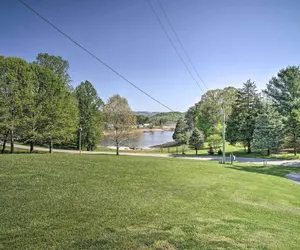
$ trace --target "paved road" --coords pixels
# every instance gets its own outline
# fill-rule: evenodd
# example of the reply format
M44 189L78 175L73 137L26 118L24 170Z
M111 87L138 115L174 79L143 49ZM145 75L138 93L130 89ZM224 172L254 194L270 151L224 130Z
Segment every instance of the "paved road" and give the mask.
M285 177L293 181L297 184L300 184L300 173L289 173L291 174L287 174Z
M124 152L120 152L121 155L134 156L152 157L167 158L178 158L183 159L200 160L213 161L217 161L221 158L220 157L214 156L209 156L205 157L201 156L181 155L166 154L146 153L138 153ZM300 167L300 160L280 160L268 159L268 164L285 166ZM253 158L237 157L236 162L248 163L257 164L262 164L265 159L261 158ZM98 152L82 151L82 154L91 154L108 155L112 155L116 154L114 152L110 152L104 151ZM53 152L65 153L78 154L79 152L80 151L76 150L53 149ZM16 148L24 149L29 150L29 146L19 145L15 145ZM35 147L36 152L37 151L45 151L49 152L47 148ZM227 160L229 163L229 158Z

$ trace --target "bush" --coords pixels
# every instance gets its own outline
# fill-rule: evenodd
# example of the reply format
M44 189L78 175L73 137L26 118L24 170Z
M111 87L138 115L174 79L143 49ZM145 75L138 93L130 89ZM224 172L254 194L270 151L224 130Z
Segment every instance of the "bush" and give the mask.
M214 155L214 151L211 147L210 150L208 152L209 155Z
M218 150L218 155L222 155L222 153L223 153L221 149Z

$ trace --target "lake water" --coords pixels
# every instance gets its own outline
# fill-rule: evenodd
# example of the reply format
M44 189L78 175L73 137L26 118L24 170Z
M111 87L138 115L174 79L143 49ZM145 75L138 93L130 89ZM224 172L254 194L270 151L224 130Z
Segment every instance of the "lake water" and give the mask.
M142 132L141 131L140 136L137 140L133 141L130 142L125 145L121 145L123 146L140 148L153 146L168 142L173 141L172 136L174 132L172 131L154 131L152 132ZM115 146L114 142L104 137L103 141L100 144L103 146Z

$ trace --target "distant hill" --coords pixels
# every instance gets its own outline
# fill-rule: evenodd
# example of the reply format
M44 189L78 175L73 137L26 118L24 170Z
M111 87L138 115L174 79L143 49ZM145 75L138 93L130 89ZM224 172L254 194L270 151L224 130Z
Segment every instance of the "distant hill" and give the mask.
M176 124L177 120L184 117L184 113L178 112L154 112L142 111L138 111L134 113L139 116L145 116L149 117L145 120L145 118L141 118L137 120L137 124L141 124L148 123L152 124L156 126L167 125L172 124Z
M138 115L144 115L150 117L151 117L160 113L161 112L155 112L141 111L136 111L135 114Z
M176 124L177 120L184 117L184 113L178 112L162 112L157 114L156 114L150 117L149 120L150 123L158 125L162 123L165 124Z

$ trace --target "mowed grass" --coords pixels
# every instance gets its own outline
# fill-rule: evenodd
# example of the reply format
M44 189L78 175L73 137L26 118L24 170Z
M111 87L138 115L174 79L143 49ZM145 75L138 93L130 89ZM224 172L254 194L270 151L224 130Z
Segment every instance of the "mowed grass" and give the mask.
M300 171L300 169L273 167L267 168L247 165L225 166L212 162L172 159L156 159L148 157L141 157L53 154L0 155L0 249L7 249L221 249L300 249L300 186L282 177L286 173Z

